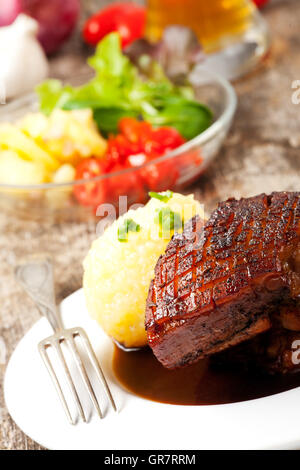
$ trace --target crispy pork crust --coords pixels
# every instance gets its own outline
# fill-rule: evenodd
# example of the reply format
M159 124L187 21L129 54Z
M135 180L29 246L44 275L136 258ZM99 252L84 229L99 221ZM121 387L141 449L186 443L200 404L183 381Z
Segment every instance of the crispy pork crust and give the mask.
M165 367L174 368L189 364L203 357L223 350L251 338L269 329L272 324L270 316L280 303L298 295L298 274L293 262L293 255L296 251L300 240L300 193L280 192L268 196L264 194L241 200L230 199L220 204L202 229L200 221L197 217L188 222L182 234L175 234L168 246L164 255L160 257L155 269L155 277L150 286L146 311L146 327L149 344L157 358Z

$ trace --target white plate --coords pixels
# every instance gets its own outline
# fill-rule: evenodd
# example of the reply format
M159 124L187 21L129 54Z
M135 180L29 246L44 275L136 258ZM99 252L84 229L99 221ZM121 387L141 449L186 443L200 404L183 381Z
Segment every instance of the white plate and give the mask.
M62 303L61 310L66 327L83 326L86 330L100 359L117 403L119 413L107 410L105 419L99 420L94 416L89 424L79 424L75 426L68 424L47 372L37 351L38 342L52 333L45 319L41 319L27 334L18 345L10 360L6 373L4 388L6 403L10 414L20 428L31 438L49 449L67 449L142 450L155 449L159 450L220 449L300 449L300 388L265 398L235 404L211 406L180 406L161 404L142 399L128 393L119 386L112 373L111 364L113 347L111 342L100 329L88 316L85 306L83 292L79 290Z

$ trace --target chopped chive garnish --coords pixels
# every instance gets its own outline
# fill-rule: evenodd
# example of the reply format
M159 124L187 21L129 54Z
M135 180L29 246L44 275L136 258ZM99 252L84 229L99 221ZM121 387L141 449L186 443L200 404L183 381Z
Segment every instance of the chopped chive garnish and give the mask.
M118 240L121 242L127 242L129 232L139 232L141 229L140 225L136 223L133 219L125 219L123 224L118 228Z
M166 208L156 209L155 218L154 220L156 224L159 224L162 230L162 232L169 232L178 229L182 228L183 224L183 222L180 214L177 212L172 211L169 207L164 207Z
M173 192L168 190L164 193L150 192L148 193L151 198L155 198L161 201L166 203L167 202L172 198L173 194Z

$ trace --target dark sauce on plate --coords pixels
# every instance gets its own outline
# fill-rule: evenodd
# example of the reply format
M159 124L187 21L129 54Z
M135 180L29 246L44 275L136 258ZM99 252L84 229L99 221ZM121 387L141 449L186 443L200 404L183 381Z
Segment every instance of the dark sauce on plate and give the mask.
M272 376L255 375L249 373L231 370L224 370L213 366L209 359L201 360L196 364L183 368L171 371L164 368L157 360L149 348L131 352L127 352L115 347L113 362L113 370L118 380L126 389L134 394L147 399L163 403L183 405L210 405L231 403L260 398L292 389L300 386L300 374L296 374Z

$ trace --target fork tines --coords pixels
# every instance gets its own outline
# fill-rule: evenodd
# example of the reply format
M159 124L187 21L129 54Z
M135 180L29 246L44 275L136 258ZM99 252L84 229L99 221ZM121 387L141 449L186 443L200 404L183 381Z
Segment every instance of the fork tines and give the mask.
M81 346L88 356L89 362L95 372L98 379L102 384L109 400L114 410L117 411L116 406L107 382L97 358L86 333L82 328L71 328L73 329L63 330L39 343L39 351L48 370L68 418L71 424L76 424L73 418L62 387L47 349L52 348L56 351L57 357L63 369L64 375L79 414L84 422L88 421L75 383L72 377L70 369L63 350L63 345L67 346L67 350L71 352L72 357L79 371L83 382L87 390L92 403L100 418L104 418L86 367L75 339L79 338Z

